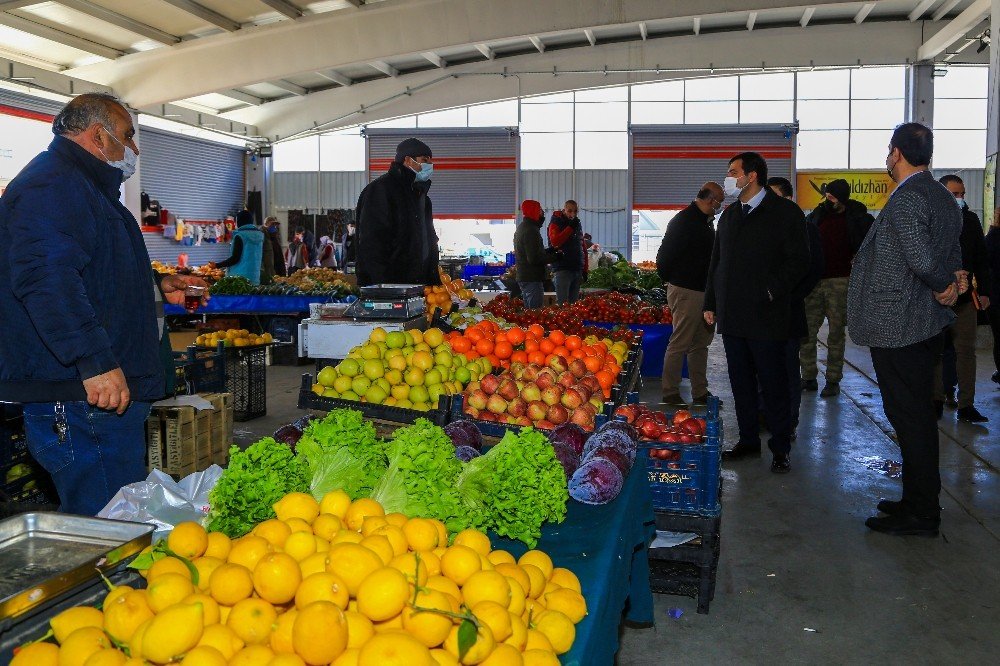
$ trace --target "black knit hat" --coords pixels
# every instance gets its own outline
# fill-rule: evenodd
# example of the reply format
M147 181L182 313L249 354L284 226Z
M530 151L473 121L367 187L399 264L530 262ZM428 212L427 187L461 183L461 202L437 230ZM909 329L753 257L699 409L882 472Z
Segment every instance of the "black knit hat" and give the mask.
M415 158L422 156L432 157L431 149L423 142L415 138L408 138L398 144L394 161L401 162L407 157Z
M825 188L825 192L833 196L842 204L846 203L850 198L851 189L847 181L843 179L836 179L827 184Z
M254 217L252 212L248 210L242 210L237 213L235 217L236 224L237 226L252 225L254 222Z

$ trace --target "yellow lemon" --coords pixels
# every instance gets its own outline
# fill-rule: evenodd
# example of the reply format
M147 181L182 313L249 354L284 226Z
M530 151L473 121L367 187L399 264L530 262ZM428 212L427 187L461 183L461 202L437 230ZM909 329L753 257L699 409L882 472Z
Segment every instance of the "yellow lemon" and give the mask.
M362 522L360 532L364 537L374 533L375 530L388 524L383 516L370 515L365 517Z
M320 514L320 505L312 495L302 492L294 492L286 495L272 506L279 520L286 521L292 518L298 518L310 524Z
M284 553L270 553L262 558L253 570L254 589L261 598L272 604L283 604L293 599L301 581L301 572L297 561L289 555Z
M348 508L344 517L348 528L355 531L360 531L365 518L369 516L384 516L385 512L382 506L374 500L367 498L360 498L352 502Z
M408 548L408 541L402 528L391 524L387 524L376 529L372 536L383 536L388 539L393 549L394 555L401 555L407 552Z
M455 537L452 545L459 545L468 546L478 553L483 556L488 556L491 550L491 544L489 539L486 534L478 530L472 529L465 529L458 533Z
M251 532L254 535L264 538L275 549L283 548L286 540L292 532L289 526L284 522L275 518L264 521L258 524Z
M201 592L189 595L180 602L184 604L202 603L204 625L207 626L219 623L221 617L218 603L213 598L206 594Z
M267 666L274 657L274 653L268 646L262 645L247 645L234 655L229 662L230 666Z
M227 666L228 662L226 658L220 651L213 647L209 646L201 646L191 649L180 662L181 666Z
M579 592L566 588L561 588L552 592L546 593L543 597L547 610L558 611L565 615L575 624L579 623L587 614L587 608L585 599Z
M58 661L59 666L82 666L91 655L111 646L111 642L107 636L100 628L92 626L82 626L65 637L60 647Z
M573 622L564 614L558 611L546 610L536 617L533 624L537 630L546 636L557 654L563 654L569 651L575 639L575 628Z
M331 666L357 666L360 652L360 648L351 648L349 647L331 663Z
M328 551L330 547L330 543L329 541L318 536L314 535L314 540L315 552L319 552L324 553Z
M375 571L365 578L358 590L357 597L359 612L373 621L382 621L387 620L401 613L409 596L409 584L406 577L398 570L391 568L383 568Z
M390 664L396 664L410 666L434 666L434 662L427 647L404 633L387 633L373 636L360 650L358 661L358 666L386 666Z
M329 513L321 513L315 520L312 525L314 535L330 541L339 530L343 528L343 522L339 516Z
M482 570L482 564L478 553L469 547L461 545L453 545L446 549L441 559L441 570L444 575L461 586L474 574Z
M523 614L525 617L532 618L536 618L543 612L547 610L543 602L539 599L529 598L528 597L525 602L525 610ZM533 626L533 621L531 623Z
M78 629L85 627L91 627L102 628L104 617L100 610L92 607L80 606L70 608L59 613L50 620L51 628L57 641L62 644L69 635Z
M348 638L348 626L343 611L332 603L325 601L317 601L307 606L299 611L293 626L293 642L296 653L308 664L315 666L329 664L346 649Z
M358 532L348 529L340 529L331 541L331 547L336 544L345 543L360 543L364 537Z
M428 576L427 567L422 558L416 552L410 552L397 556L390 561L388 566L402 573L410 583L422 587L426 583Z
M495 567L491 561L485 556L479 554L481 565L482 570L487 571L494 571Z
M432 657L437 666L460 666L457 657L448 652L443 648L437 648L430 651Z
M166 556L155 561L147 571L147 580L151 582L161 575L168 573L173 573L185 576L190 580L191 574L186 564L176 557Z
M150 620L143 633L141 645L141 656L153 662L166 663L182 655L197 645L203 633L203 607L196 603L191 605L179 604L166 609Z
M519 650L509 645L501 643L497 645L492 653L482 662L482 666L522 666L523 662L522 656Z
M439 547L447 547L449 544L449 536L447 528L443 522L436 519L431 519L438 531L439 537Z
M223 624L207 625L203 632L202 636L197 645L212 647L221 653L225 659L229 660L245 645L244 641L235 634L230 627Z
M195 568L198 573L198 581L196 586L199 591L206 591L209 589L209 583L212 572L217 568L225 563L223 560L212 557L204 556L198 558L193 561Z
M351 504L351 497L344 491L339 489L326 493L320 501L320 510L321 514L331 514L341 519L345 517Z
M299 562L316 552L317 538L312 534L305 532L294 532L289 535L281 548L283 552Z
M511 628L511 634L504 641L505 644L511 645L519 650L524 650L527 640L527 633L528 629L526 624L523 619L519 615L509 612Z
M323 571L314 573L303 579L295 595L295 605L299 610L316 601L328 601L344 610L347 606L350 597L346 584L335 574Z
M495 571L502 574L507 577L516 581L526 593L530 588L531 580L525 570L517 564L507 563L500 563L495 566Z
M127 659L124 653L113 647L104 648L95 652L88 657L82 666L121 666L125 663Z
M102 611L104 610L118 598L130 592L135 591L132 587L124 585L119 585L111 589L105 597L101 607Z
M515 558L507 551L498 549L492 551L487 555L487 559L495 566L501 564L516 564Z
M59 647L52 643L44 642L34 643L20 648L14 656L9 666L57 666L59 657Z
M286 524L293 533L298 532L304 532L309 534L313 534L312 528L310 523L303 519L298 517L292 517L285 521Z
M372 623L376 633L397 632L403 630L402 619L402 613L401 613L387 620Z
M273 548L267 540L260 536L249 534L238 539L233 542L227 561L228 563L241 565L252 571L260 559L273 550Z
M151 618L140 624L137 628L128 642L128 647L132 658L141 658L143 641L146 630L152 622L153 618Z
M276 654L268 663L267 666L306 666L304 661L297 655L293 653L284 653L280 654Z
M459 661L464 665L470 665L479 664L486 659L495 647L495 642L490 629L486 626L480 626L477 631L476 640ZM451 630L448 637L444 643L444 648L455 656L459 656L458 637L459 625L454 625Z
M272 650L277 654L283 654L294 653L294 649L292 632L294 624L298 611L293 608L278 616L269 639L269 644Z
M480 571L471 575L462 587L462 593L465 604L471 608L483 601L492 601L497 603L506 610L511 600L511 592L510 585L505 577L501 573L494 571Z
M224 564L215 569L212 573L209 580L209 593L218 603L227 606L233 606L238 602L249 597L253 593L254 587L252 572L244 566L236 564Z
M547 583L544 572L536 566L532 564L522 564L521 567L527 575L529 579L529 587L525 588L529 598L536 599L542 594Z
M127 643L135 632L139 625L152 618L154 614L147 602L146 595L133 590L115 599L109 604L105 604L103 620L103 628L111 638L120 643Z
M242 600L233 606L226 620L226 625L230 627L238 637L248 645L267 644L274 624L277 618L277 613L274 607L264 599L252 598Z
M527 629L527 635L525 643L524 651L535 650L542 650L553 653L553 648L551 643L545 634L534 628Z
M440 646L448 636L454 623L449 616L427 610L416 610L413 605L407 605L402 612L402 618L403 628L411 635L428 648ZM443 592L435 590L418 591L415 607L422 609L433 609L442 611L451 612L453 607Z
M525 650L522 654L523 666L560 666L560 660L551 650L539 649Z
M375 632L373 624L368 618L359 612L353 611L347 611L344 613L348 628L348 648L359 648L373 636Z
M189 578L176 573L165 573L151 581L146 591L148 604L154 613L159 613L167 608L176 604L186 597L195 592L195 589Z
M167 538L167 545L170 550L179 555L190 560L204 555L208 545L208 538L207 533L203 526L193 521L187 521L176 525Z
M551 582L555 583L564 588L567 588L582 594L582 588L578 577L573 572L565 568L557 567L553 569L549 579Z
M313 574L320 572L324 572L326 568L326 562L327 556L326 552L317 552L299 563L301 573L303 580Z
M207 536L207 547L204 556L217 558L225 561L228 557L232 542L228 536L221 532L210 532Z
M434 575L440 575L441 571L441 566L440 557L433 551L424 551L420 553L420 558L422 562L426 567L429 576Z
M554 568L551 558L544 552L537 550L529 550L518 559L518 563L522 566L529 564L536 566L541 570L546 581L552 573Z
M512 578L506 578L511 590L510 602L508 605L508 610L516 615L520 615L524 612L527 596L524 590L518 581Z
M505 606L492 601L481 601L471 607L471 611L476 618L482 623L489 627L493 636L496 641L503 641L511 635L512 631L510 617L510 613Z
M402 529L407 540L409 548L416 551L431 551L439 545L439 537L437 529L433 523L429 520L420 518L413 518L406 522Z
M461 591L458 585L450 579L440 574L434 575L428 577L425 587L429 589L433 589L449 595L457 599L461 599Z
M360 544L376 553L380 558L384 564L387 564L396 556L392 546L387 537L375 534L372 534L363 538Z
M332 547L327 555L327 571L336 575L345 583L351 596L355 596L363 580L374 571L383 567L382 561L376 553L358 544L348 543L341 543Z
M399 512L394 512L385 515L386 519L389 524L398 527L402 528L409 519L403 514Z

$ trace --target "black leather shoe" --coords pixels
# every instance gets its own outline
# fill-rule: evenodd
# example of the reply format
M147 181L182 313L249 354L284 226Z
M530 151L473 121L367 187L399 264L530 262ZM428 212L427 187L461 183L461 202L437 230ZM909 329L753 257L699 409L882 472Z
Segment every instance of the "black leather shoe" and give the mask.
M937 537L939 533L940 518L920 518L907 513L896 515L889 515L882 517L870 517L865 522L866 526L871 530L894 536L910 536Z
M959 421L970 423L983 423L988 422L989 418L979 412L975 407L970 405L970 406L959 408L957 411L957 417Z
M999 371L992 373L991 380L995 383L1000 384L1000 371Z
M754 446L742 443L738 443L733 449L721 452L723 460L737 460L750 457L761 457L761 449L760 445Z
M715 396L710 392L706 392L704 395L692 398L692 406L707 406L708 399ZM722 401L720 400L720 406L722 405Z
M774 473L779 473L781 474L790 472L790 463L788 455L776 455L773 458L771 465L771 471Z
M944 406L944 402L935 400L934 405L936 417L939 421L943 415Z
M951 409L957 409L958 405L956 398L954 389L950 389L946 394L945 399L945 406Z
M903 502L883 499L878 502L876 507L879 512L889 515L900 515L906 513L906 508Z
M839 382L830 382L828 381L819 395L824 398L829 397L837 396L840 392Z
M818 390L818 383L816 379L802 379L802 390L807 391L813 391L813 392Z

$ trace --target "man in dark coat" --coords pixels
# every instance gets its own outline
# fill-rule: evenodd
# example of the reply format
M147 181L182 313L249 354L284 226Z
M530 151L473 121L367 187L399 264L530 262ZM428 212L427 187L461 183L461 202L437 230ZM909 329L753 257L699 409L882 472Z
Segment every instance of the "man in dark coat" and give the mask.
M585 258L583 248L583 235L581 223L578 217L578 206L575 200L567 200L564 205L564 209L553 212L547 232L550 247L559 251L558 257L552 264L557 301L561 305L578 301L582 281Z
M712 222L719 210L725 197L721 186L714 182L706 182L699 190L694 201L670 220L656 258L657 273L666 286L668 302L672 315L673 330L664 357L662 376L662 402L673 409L687 409L680 395L679 390L683 363L686 355L691 382L692 400L693 404L706 404L709 396L707 373L708 348L714 337L714 329L704 321L702 313L706 280L714 242L715 231Z
M993 212L989 230L986 236L986 243L992 279L991 294L995 299L1000 297L1000 205ZM1000 384L1000 303L987 308L986 312L988 317L994 338L993 355L995 370L991 377L995 383Z
M543 293L543 285L545 278L547 257L540 231L545 219L541 205L536 200L524 200L521 205L523 220L518 226L513 237L516 276L521 292L525 308L536 309L542 307Z
M427 194L431 184L430 178L433 172L431 149L419 139L409 138L398 145L395 157L388 171L365 187L359 198L357 206L357 264L358 286L364 286L383 283L433 285L440 284L438 269L439 260L438 239L433 226L431 201Z
M969 423L983 423L988 421L987 417L978 411L974 405L976 384L976 345L978 312L970 291L960 295L952 308L956 315L956 320L945 331L945 352L935 365L935 406L939 420L943 414L946 386L949 398L954 398L954 387L958 386L957 419ZM987 309L990 305L992 282L988 253L982 226L979 217L971 211L965 201L965 187L962 179L953 173L940 178L939 182L949 190L962 212L963 224L959 239L962 255L962 268L975 278L980 307Z
M782 473L790 471L791 414L786 355L792 320L792 294L808 272L810 258L804 215L797 205L780 197L764 185L767 179L767 164L759 154L747 151L731 159L724 189L727 195L739 197L723 214L717 228L706 287L704 317L708 325L717 324L725 347L740 435L736 447L724 455L729 459L760 455L757 391L758 380L764 394L767 424L771 433L772 471Z

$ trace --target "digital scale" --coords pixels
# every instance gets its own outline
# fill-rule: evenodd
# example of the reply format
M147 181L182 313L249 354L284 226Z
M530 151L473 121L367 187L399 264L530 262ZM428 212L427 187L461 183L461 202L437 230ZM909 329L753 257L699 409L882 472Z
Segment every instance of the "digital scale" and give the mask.
M347 310L344 316L356 321L387 320L395 321L412 319L425 313L426 307L422 285L379 284L360 288L360 297Z

